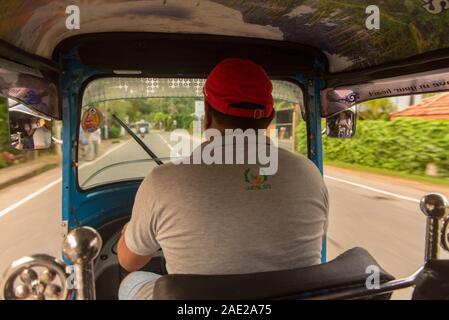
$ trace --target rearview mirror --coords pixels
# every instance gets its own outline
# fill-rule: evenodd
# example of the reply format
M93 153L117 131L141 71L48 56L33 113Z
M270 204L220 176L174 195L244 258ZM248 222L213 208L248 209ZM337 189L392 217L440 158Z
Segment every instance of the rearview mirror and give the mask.
M12 99L8 99L10 144L17 150L40 150L50 148L52 139L51 130L52 122L51 118L33 110L22 104L18 103Z
M354 136L356 129L356 108L352 107L351 109L348 109L330 117L326 118L326 135L333 138L351 138Z

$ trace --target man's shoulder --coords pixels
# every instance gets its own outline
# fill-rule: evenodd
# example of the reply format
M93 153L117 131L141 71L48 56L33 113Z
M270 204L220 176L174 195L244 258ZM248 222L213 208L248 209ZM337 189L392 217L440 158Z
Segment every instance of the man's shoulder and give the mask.
M218 174L220 170L224 170L224 167L220 165L193 164L181 163L177 164L173 163L167 163L156 167L148 174L148 178L159 183L178 180L182 180L183 177L187 177L201 175ZM280 167L281 167L285 170L297 172L307 172L310 174L320 174L318 169L313 162L303 155L279 148L278 157ZM232 165L225 167L226 169L224 174L228 174L232 166ZM240 165L233 166L238 170L240 170Z
M156 167L147 175L152 180L158 180L158 182L169 181L173 178L182 176L189 173L194 166L182 163L178 164L172 163L166 163Z
M176 172L178 165L176 165L172 163L165 163L167 164L160 165L154 168L149 174L153 179L159 178L163 178L166 176L172 175Z
M141 187L144 186L150 190L155 188L159 191L165 189L170 188L171 182L176 181L175 177L179 175L175 171L177 166L170 163L168 163L156 167L151 170L144 178L141 184Z
M322 181L322 176L320 171L316 165L309 159L306 156L283 149L279 149L279 170L285 175L301 176L306 177L312 181Z
M285 161L290 165L297 165L309 167L315 167L314 163L304 155L297 153L281 148L279 148L279 158L281 161Z

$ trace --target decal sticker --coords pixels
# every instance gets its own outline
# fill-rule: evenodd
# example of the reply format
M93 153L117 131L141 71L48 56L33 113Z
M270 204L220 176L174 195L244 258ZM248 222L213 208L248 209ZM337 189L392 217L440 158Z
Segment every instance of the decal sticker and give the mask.
M347 109L356 104L360 97L358 93L346 88L342 89L336 89L330 88L322 91L322 115L330 115L335 114Z
M247 168L244 172L244 176L246 184L247 182L246 190L258 190L271 189L271 185L268 181L268 175L252 174L251 169Z
M41 98L37 93L36 91L31 89L26 92L24 96L24 101L26 105L38 105L42 103L42 99Z
M43 79L28 74L18 73L0 68L0 94L21 103L34 110L54 118L59 118L58 97L57 89L56 85L52 83L50 79Z
M449 10L449 0L423 0L423 6L429 13L434 14L438 14L446 10Z
M94 107L88 107L86 111L83 114L81 120L81 126L83 130L84 131L90 133L94 132L100 128L102 124L103 120L103 116L100 110Z
M407 95L445 91L449 90L449 69L435 70L432 74L426 73L420 73L412 75L401 76L387 79L381 79L366 83L359 84L351 86L345 86L334 88L328 88L321 91L321 117L327 117L332 116L353 106L363 102L380 98Z

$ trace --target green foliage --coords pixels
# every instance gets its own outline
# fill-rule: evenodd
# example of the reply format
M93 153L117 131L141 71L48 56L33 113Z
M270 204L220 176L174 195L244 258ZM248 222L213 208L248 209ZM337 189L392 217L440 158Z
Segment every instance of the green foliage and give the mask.
M376 168L382 168L402 172L421 175L425 174L426 166L431 163L437 166L439 176L449 178L449 121L437 120L428 121L412 119L399 119L395 121L370 120L358 121L356 135L351 139L334 139L323 136L324 160L338 161ZM304 133L306 129L302 121L297 128L296 150L301 153L307 153L307 143Z
M8 164L2 155L2 151L7 151L14 154L18 154L21 152L14 149L10 146L9 135L8 109L7 99L3 97L0 97L0 169L8 166Z
M101 103L100 104L104 104L108 111L109 115L116 114L120 118L125 121L133 122L139 120L141 114L136 106L131 103L131 100L126 100L114 100Z
M358 106L358 115L360 119L367 120L389 120L389 113L396 111L397 107L390 99L386 98L377 99L365 102Z
M109 127L108 134L109 139L115 139L120 137L121 129L121 127L117 125L112 125L114 126Z
M9 144L9 132L8 115L7 100L4 98L0 97L0 150L2 150L8 146Z
M0 169L7 167L8 165L6 161L0 153Z
M115 114L129 124L142 120L149 121L155 129L172 130L178 128L188 129L194 119L193 114L195 100L190 98L143 98L141 99L126 99L108 101L105 103L100 103L99 106L102 110L107 109L107 114ZM112 131L114 123L111 119L107 119Z
M188 129L195 118L193 116L194 111L195 99L191 98L169 98L159 99L151 98L146 100L148 118L146 119L152 123L153 127L170 131L178 128L183 129Z

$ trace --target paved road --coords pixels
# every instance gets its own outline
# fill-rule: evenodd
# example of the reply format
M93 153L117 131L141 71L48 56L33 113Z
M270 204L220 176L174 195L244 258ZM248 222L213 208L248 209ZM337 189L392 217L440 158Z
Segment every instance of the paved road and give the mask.
M328 259L331 259L346 249L355 246L359 246L368 250L382 266L397 278L409 276L417 270L422 264L424 256L425 218L419 209L418 201L424 193L431 191L428 187L418 184L412 187L407 186L408 182L395 179L387 179L369 174L362 174L334 168L326 168L325 172L326 180L330 195L330 221L328 235ZM411 290L407 289L396 293L394 297L399 299L410 298ZM448 259L449 255L442 252L443 257Z
M345 250L355 246L367 248L383 267L397 277L409 276L422 264L424 251L425 220L418 208L418 201L423 194L433 188L423 184L408 182L394 178L387 178L369 174L363 174L335 168L327 167L325 171L326 181L329 189L331 202L330 223L328 238L328 259L333 258ZM48 253L54 255L59 255L61 237L60 218L61 206L61 196L60 169L54 169L24 182L2 190L0 194L0 272L3 272L12 260L30 253ZM83 165L83 180L91 175L97 167L109 166L113 162L144 159L146 156L132 140L109 147L107 154L90 163ZM154 133L146 138L146 143L161 157L170 156L171 147L167 134ZM89 183L97 183L103 180L114 179L131 172L137 173L134 166L125 165L111 169L91 179ZM395 298L407 298L410 294L410 289L395 294ZM147 161L141 164L140 170L149 169L153 164Z

